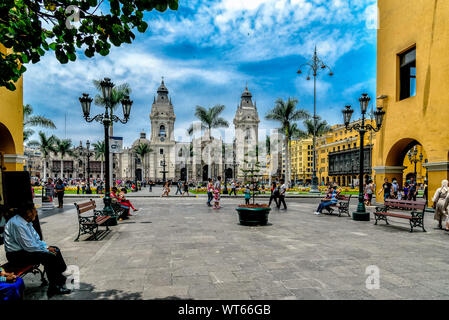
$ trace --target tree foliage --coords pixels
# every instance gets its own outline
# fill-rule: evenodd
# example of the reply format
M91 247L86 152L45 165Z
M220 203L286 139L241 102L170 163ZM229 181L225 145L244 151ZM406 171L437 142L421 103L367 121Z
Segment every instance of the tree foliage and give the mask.
M56 142L57 138L53 135L49 137L47 137L45 133L41 131L40 131L38 135L39 140L34 140L29 142L28 145L31 146L37 146L42 154L43 157L46 158L50 155L51 152L56 153Z
M125 43L131 43L135 38L134 29L142 33L146 31L148 25L144 18L144 13L154 9L162 13L168 8L178 10L178 0L1 0L0 5L0 43L9 50L0 54L0 87L5 87L11 90L15 90L15 83L26 70L26 63L37 63L49 51L54 51L58 61L63 64L76 60L79 50L83 50L86 57L93 57L96 53L105 56L110 53L111 45L119 46Z
M31 105L27 104L23 106L23 141L25 142L34 134L34 130L30 127L37 127L35 126L46 128L57 129L53 121L43 116L37 115L33 115L33 109Z
M215 105L214 107L206 109L200 106L196 106L195 116L201 121L201 125L202 129L207 129L210 134L212 128L220 128L225 127L225 128L229 127L229 122L219 115L224 111L225 107L224 105ZM194 130L193 124L187 129L188 135L192 135Z

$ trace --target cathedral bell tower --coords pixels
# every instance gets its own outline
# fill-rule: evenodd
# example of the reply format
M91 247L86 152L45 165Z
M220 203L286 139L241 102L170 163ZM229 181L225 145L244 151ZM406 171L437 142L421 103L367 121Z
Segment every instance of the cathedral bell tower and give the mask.
M240 166L240 168L246 168L244 162L245 159L250 162L255 161L255 147L258 143L258 126L260 122L256 106L252 101L252 95L247 86L241 96L241 101L238 107L233 121L235 128L235 149L236 159ZM238 171L237 175L240 176L244 173Z
M151 132L150 143L153 150L151 158L152 168L150 166L151 174L151 178L155 180L161 180L163 176L161 163L165 160L167 174L165 175L167 179L173 179L175 175L175 151L174 124L176 118L171 100L168 94L169 92L165 85L163 77L161 83L157 91L157 98L154 97L150 115L151 125Z

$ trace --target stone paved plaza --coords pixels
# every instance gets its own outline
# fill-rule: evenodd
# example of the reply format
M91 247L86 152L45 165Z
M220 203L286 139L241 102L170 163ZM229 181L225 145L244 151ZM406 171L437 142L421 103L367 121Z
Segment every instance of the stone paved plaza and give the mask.
M447 272L449 268L447 252L449 238L447 233L436 229L432 214L427 212L427 234L420 231L409 233L408 224L403 221L395 221L389 226L373 226L374 222L357 222L347 217L313 215L319 199L290 199L288 211L273 209L269 217L270 225L263 227L247 227L239 225L235 208L243 199L224 199L222 203L224 207L218 211L205 207L205 197L191 198L130 198L140 210L136 216L115 226L101 241L86 241L86 235L78 242L73 242L79 229L73 199L66 199L65 210L39 214L46 243L59 246L68 265L77 265L80 270L80 288L69 295L51 298L54 299L260 299L449 299ZM26 275L26 299L47 299L46 288L41 288L38 276ZM366 290L366 266L377 265L380 270L380 289ZM0 259L5 262L5 255L2 248ZM351 211L355 209L356 201L351 203ZM101 199L96 199L98 206L102 207Z

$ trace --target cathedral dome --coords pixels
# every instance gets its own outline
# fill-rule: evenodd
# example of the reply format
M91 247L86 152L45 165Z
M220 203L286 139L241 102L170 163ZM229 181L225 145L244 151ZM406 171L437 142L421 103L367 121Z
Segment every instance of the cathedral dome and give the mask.
M140 138L136 140L135 141L132 145L132 148L134 148L143 143L149 145L150 143L151 142L147 139L146 138L146 134L145 132L141 132L140 134Z

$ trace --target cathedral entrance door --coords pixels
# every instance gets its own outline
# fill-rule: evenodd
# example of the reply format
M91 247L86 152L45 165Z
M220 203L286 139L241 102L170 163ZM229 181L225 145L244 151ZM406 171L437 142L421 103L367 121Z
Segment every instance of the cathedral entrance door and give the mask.
M136 169L135 176L136 176L136 180L138 181L142 181L142 169L138 168L140 169Z
M187 174L186 168L182 168L180 172L182 182L183 181L185 181L187 177L186 172Z
M203 173L202 175L203 181L208 181L209 175L208 177L208 172L209 170L208 165L205 165L203 168Z

